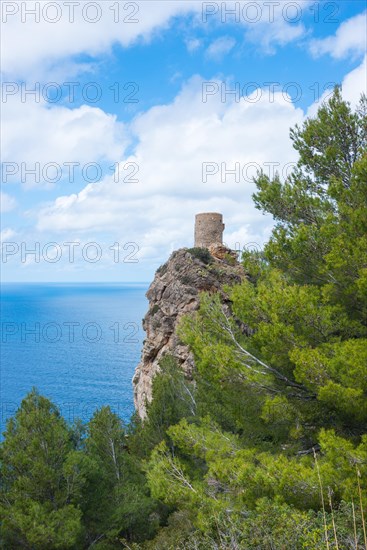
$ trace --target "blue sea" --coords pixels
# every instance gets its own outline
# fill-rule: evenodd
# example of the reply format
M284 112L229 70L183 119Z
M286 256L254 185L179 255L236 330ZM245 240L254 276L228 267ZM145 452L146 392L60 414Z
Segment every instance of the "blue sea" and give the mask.
M139 361L144 335L141 323L148 306L145 296L148 284L115 285L107 284L1 284L1 432L5 429L6 419L16 411L25 395L34 387L57 405L66 419L71 423L77 418L87 421L96 409L108 404L123 420L128 421L133 411L133 399L132 376Z

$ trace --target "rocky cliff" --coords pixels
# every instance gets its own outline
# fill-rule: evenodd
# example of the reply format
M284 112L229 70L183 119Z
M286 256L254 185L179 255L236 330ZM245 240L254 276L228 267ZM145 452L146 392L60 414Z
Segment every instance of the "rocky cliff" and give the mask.
M146 333L141 359L133 379L135 408L142 419L146 415L146 401L150 402L152 395L152 379L159 369L159 362L163 355L168 353L174 355L187 376L191 377L194 366L193 358L188 348L179 339L176 334L176 328L180 318L184 315L197 309L199 305L199 295L201 291L221 292L225 300L223 285L233 285L239 283L244 276L243 267L237 263L236 256L222 245L210 246L211 254L205 249L181 249L173 253L167 262L158 269L154 279L147 292L147 297L149 301L149 309L143 321L143 327Z

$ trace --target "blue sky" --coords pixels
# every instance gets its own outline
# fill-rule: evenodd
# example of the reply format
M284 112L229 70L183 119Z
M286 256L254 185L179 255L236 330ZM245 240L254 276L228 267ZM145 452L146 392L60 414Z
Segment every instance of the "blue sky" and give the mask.
M65 2L59 1L57 13L51 2L42 1L38 21L27 10L35 9L35 2L2 2L2 253L1 268L3 281L149 281L157 268L175 248L192 245L195 212L216 210L224 214L226 226L225 240L231 247L260 246L269 236L273 220L254 209L251 198L254 188L251 178L258 167L283 173L298 159L289 142L289 128L315 112L333 84L342 84L344 96L355 105L361 92L366 90L366 3L361 1L267 1L217 2L181 1L105 2L79 2L72 21ZM234 8L238 10L234 17L225 12Z

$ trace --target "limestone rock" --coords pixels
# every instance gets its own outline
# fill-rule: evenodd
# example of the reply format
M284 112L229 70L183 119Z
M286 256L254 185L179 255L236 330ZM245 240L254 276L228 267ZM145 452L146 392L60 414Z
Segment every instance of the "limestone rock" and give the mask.
M226 296L222 289L225 284L230 285L239 284L245 275L241 265L235 260L231 266L227 262L213 256L210 263L204 255L191 253L188 249L180 249L172 254L168 261L157 270L155 277L147 292L147 297L149 301L149 309L143 321L143 325L146 335L140 362L136 369L133 381L135 407L140 417L144 419L146 412L146 401L150 401L152 397L152 381L154 376L159 370L159 362L163 355L168 353L174 355L188 378L192 376L194 361L189 349L180 341L176 333L176 328L180 319L183 315L198 309L200 291L220 292L226 301Z
M209 246L209 251L212 256L217 259L226 261L234 265L237 261L237 253L228 248L224 245L220 243L214 243Z

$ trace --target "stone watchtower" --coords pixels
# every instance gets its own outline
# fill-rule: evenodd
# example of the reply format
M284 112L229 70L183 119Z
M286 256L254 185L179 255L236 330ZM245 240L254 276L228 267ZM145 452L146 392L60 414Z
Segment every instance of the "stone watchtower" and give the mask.
M210 245L223 243L223 233L225 226L223 223L223 216L219 213L201 213L196 215L195 222L195 247L205 248L209 248Z

